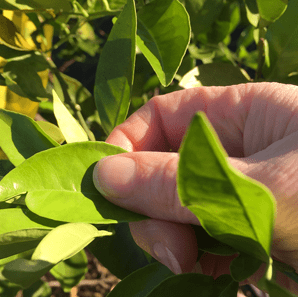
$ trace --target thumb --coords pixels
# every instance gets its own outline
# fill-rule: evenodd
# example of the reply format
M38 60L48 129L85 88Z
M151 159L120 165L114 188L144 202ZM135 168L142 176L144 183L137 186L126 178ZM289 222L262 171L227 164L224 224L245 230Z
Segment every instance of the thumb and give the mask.
M135 212L146 215L152 218L170 221L174 222L201 225L196 216L185 207L181 206L178 196L176 179L179 157L179 153L149 152L130 152L106 157L100 160L96 165L93 173L94 185L105 198L116 205Z

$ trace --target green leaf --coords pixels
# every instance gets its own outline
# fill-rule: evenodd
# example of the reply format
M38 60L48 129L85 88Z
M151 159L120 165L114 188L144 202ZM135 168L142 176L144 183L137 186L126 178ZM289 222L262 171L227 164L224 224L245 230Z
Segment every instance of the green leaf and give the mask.
M219 16L218 17L214 22L211 28L208 32L207 34L208 40L209 43L213 43L216 44L224 40L231 33L232 33L238 24L240 20L240 10L238 2L228 3L230 2L226 3L225 3Z
M88 141L88 137L86 133L82 127L70 113L63 103L62 103L54 89L52 90L53 94L53 100L54 114L56 118L59 127L62 133L65 138L67 143L77 142Z
M52 294L52 290L49 284L48 283L41 280L39 280L36 282L27 289L23 290L23 297L50 297Z
M260 18L257 2L257 0L245 0L245 6L248 20L254 27L258 27L259 22Z
M16 166L20 165L23 162L28 158L41 151L46 150L53 147L59 146L60 145L44 132L34 120L27 116L22 114L2 109L0 109L0 145L3 150L6 154L11 162Z
M41 129L52 139L58 143L61 144L65 141L65 138L62 133L60 129L55 125L49 122L43 121L36 121L36 122Z
M240 254L237 258L233 259L230 265L230 269L231 275L235 281L240 282L245 280L250 276L254 274L259 268L262 263L262 261L251 256L243 253L240 253Z
M56 264L62 261L70 258L79 252L91 242L96 237L109 236L113 233L105 230L99 230L94 226L90 224L84 223L68 223L59 226L54 229L47 234L42 240L35 250L32 256L31 260L41 260Z
M48 218L60 221L69 222L84 222L98 224L111 224L130 221L146 219L147 217L127 210L113 204L106 199L98 192L93 183L93 170L96 163L101 159L107 156L127 152L127 151L119 147L103 142L83 142L68 144L38 153L28 159L6 175L0 183L0 201L4 201L19 194L28 192L26 198L26 204L30 210L39 215Z
M199 1L195 0L185 0L185 7L189 15L191 24L192 32L196 35L207 32L211 28L213 23L217 18L221 12L223 7L223 0L214 0L216 1L202 0Z
M27 3L29 1L9 0L0 0L0 9L9 9L15 10L16 8L20 10L34 10L39 9L43 10L48 9L54 9L56 13L62 10L65 11L71 11L72 7L69 1L65 0L54 1L42 0L37 0L31 1Z
M233 280L231 276L231 275L224 274L215 279L215 289L217 293L213 296L224 297L236 297L239 287L239 283Z
M42 54L40 52L36 51L22 51L11 48L4 45L0 45L0 56L4 58L9 62L13 61L17 62L18 61L22 61L25 63L30 64L31 67L37 72L43 71L49 68L49 65Z
M284 13L287 8L288 0L257 0L258 9L261 17L266 20L272 22L276 21Z
M17 259L6 264L3 271L3 275L10 281L20 285L24 288L28 288L43 275L57 264L62 261L72 257L85 247L96 237L113 235L112 233L104 230L98 230L92 225L84 223L67 223L59 226L47 234L38 245L33 254L31 260L21 259Z
M23 288L28 288L37 281L47 272L55 265L45 261L39 260L16 259L6 264L4 268L2 273L9 281L19 285Z
M149 295L152 290L157 286L164 280L174 275L174 273L161 263L157 262L137 270L125 278L120 282L116 286L106 297L135 297L140 296L144 297ZM158 296L163 296L162 294Z
M16 208L11 208L7 209L0 209L0 259L1 259L26 251L36 247L41 240L46 234L54 228L62 224L61 222L57 222L46 219L38 216L26 209Z
M244 175L239 171L230 166L226 159L228 156L221 144L217 135L204 112L200 111L195 115L179 150L180 156L177 179L178 193L182 206L186 207L195 214L208 234L218 240L231 246L239 251L246 253L267 263L270 255L275 212L275 201L270 190L260 183ZM260 214L259 207L260 201L262 201L262 211Z
M223 86L234 85L248 82L247 78L244 75L240 68L227 63L217 62L219 63L203 64L196 67L187 73L181 80L179 84L181 87L186 88L201 86Z
M86 251L82 250L70 258L66 260L59 263L50 270L50 272L59 282L65 293L69 293L73 287L77 285L84 277L88 270L87 263L88 265L88 260L85 252Z
M286 84L289 74L297 72L298 66L298 58L297 54L298 46L297 42L298 38L298 24L295 20L298 12L298 1L290 1L288 8L281 18L274 23L270 25L266 34L266 38L268 42L269 46L270 67L266 66L263 70L263 74L267 81L272 81L285 82Z
M202 226L192 225L192 227L194 230L196 235L198 247L198 249L212 254L219 255L227 256L236 254L238 252L234 248L219 241L210 236L204 229Z
M45 88L43 87L41 78L40 78L35 69L35 68L28 63L24 61L9 61L5 66L2 75L5 79L6 84L10 90L23 97L28 98L33 101L38 102L43 101L48 99L52 99L52 95L46 92Z
M209 276L201 274L189 273L175 275L168 278L163 281L148 294L147 293L146 297L161 297L159 296L168 297L175 297L188 296L195 297L193 296L215 297L214 293L216 290L215 284L212 276Z
M4 176L13 169L16 167L8 160L0 160L0 176ZM0 138L1 140L1 135Z
M100 238L96 238L94 241L89 244L88 248L92 253L109 271L120 279L123 279L135 271L150 264L150 261L146 258L145 253L135 242L132 237L128 223L120 223L113 226L115 230L115 234L112 236ZM151 257L154 262L155 259Z
M134 73L136 49L136 14L134 0L128 0L124 8L112 30L100 56L99 62L97 68L94 93L96 105L104 131L108 136L114 128L125 120L128 112Z
M178 0L167 0L161 1L155 0L143 7L138 13L137 45L149 62L156 73L162 85L167 86L171 83L179 67L186 52L190 39L190 33L191 33L189 17L183 5Z

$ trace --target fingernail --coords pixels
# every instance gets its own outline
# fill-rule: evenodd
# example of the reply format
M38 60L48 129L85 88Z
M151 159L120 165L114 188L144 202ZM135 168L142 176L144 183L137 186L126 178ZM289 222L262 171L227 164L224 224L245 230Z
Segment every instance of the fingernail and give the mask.
M131 187L131 183L134 179L136 171L136 165L134 160L130 158L119 156L109 156L100 160L96 165L94 169L93 176L93 181L96 188L103 196L112 197L125 197L125 194L129 192Z
M172 252L160 242L158 242L154 244L153 249L154 252L159 261L170 269L173 273L177 274L181 274L182 272L181 268L178 261L177 260Z

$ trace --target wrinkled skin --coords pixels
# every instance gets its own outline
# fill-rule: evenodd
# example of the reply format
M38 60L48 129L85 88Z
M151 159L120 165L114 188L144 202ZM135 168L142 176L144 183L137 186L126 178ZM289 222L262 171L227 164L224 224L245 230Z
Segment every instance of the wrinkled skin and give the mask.
M298 94L298 86L273 83L251 83L234 86L222 87L201 87L179 91L153 98L125 121L114 129L105 142L125 148L129 153L109 157L109 162L101 161L102 167L96 166L94 171L95 185L99 179L106 198L113 203L132 211L146 215L153 219L129 223L130 229L135 242L154 257L158 259L153 250L154 243L161 242L172 252L178 261L183 273L201 270L195 267L198 253L196 237L190 224L201 225L197 218L187 209L180 205L177 192L176 175L179 156L177 152L191 119L198 110L204 111L217 133L228 155L228 162L244 174L266 185L274 195L277 209L272 246L272 257L290 265L298 271ZM223 257L208 254L199 260L203 274L211 275L215 278L223 274L229 274L229 264L236 255ZM298 295L298 284L277 271L277 283ZM239 285L250 283L255 285L265 272L265 263L254 275ZM136 172L129 178L129 170L132 166L129 158L136 162Z

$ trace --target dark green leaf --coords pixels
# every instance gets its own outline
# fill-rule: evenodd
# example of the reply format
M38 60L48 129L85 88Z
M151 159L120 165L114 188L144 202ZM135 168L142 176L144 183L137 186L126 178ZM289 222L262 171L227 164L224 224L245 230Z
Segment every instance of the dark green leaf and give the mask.
M224 274L215 279L215 286L216 294L213 296L220 297L234 297L238 296L237 294L239 287L239 283L233 280L231 276L231 275Z
M297 57L298 45L297 41L298 39L298 23L295 19L297 15L298 11L298 1L290 1L288 8L281 18L271 25L269 27L266 36L269 46L270 67L265 66L263 74L267 81L273 81L284 82L288 77L289 73L297 72L298 66L298 55Z
M0 183L0 201L4 201L19 194L28 192L26 199L26 203L29 209L35 213L41 216L60 221L69 222L87 222L97 224L109 224L146 219L147 217L116 206L107 200L98 192L93 183L93 170L96 163L102 158L111 155L128 152L121 148L104 142L91 142L85 142L73 143L50 149L36 154L28 159L6 175Z
M262 261L251 256L243 253L240 253L240 254L237 258L233 259L230 265L230 269L231 275L235 281L240 282L245 280L256 272L259 268L262 263Z
M141 297L149 296L151 291L163 281L168 278L174 275L172 271L170 271L167 267L160 263L156 262L145 267L137 270L125 278L119 283L117 285L106 297L132 297L143 296ZM164 296L163 294L158 296ZM186 294L182 296L187 296Z
M115 275L120 279L123 279L135 271L151 263L147 259L144 252L135 242L132 237L128 223L121 223L119 224L113 225L115 229L115 234L112 236L108 236L96 239L88 245L88 248L92 253L109 271ZM152 260L156 260L153 257Z
M23 297L50 297L52 294L52 290L48 283L41 280L39 280L36 282L27 289L23 290Z
M155 0L145 6L138 12L137 45L149 62L156 73L162 85L167 86L171 83L181 63L187 49L190 39L190 23L188 14L182 4L176 0L167 0L161 1Z
M185 296L194 297L198 296L209 297L214 297L214 293L216 290L215 284L212 276L209 276L200 274L188 273L184 273L186 274L181 274L170 277L166 279L153 289L149 294L145 295L147 297L178 297Z
M219 255L227 256L236 254L238 252L234 248L219 241L212 237L206 232L202 226L200 226L192 225L192 227L195 231L198 245L198 249L212 254Z
M3 150L6 154L11 162L16 166L20 165L23 162L28 158L41 151L46 150L53 147L59 146L59 144L55 141L42 130L36 122L29 117L18 113L2 109L0 109L0 145Z
M210 236L243 252L267 262L271 251L272 230L274 225L275 207L275 201L270 190L260 183L244 175L230 166L226 159L228 155L223 148L215 131L204 112L200 111L194 117L179 150L180 154L178 169L178 193L182 206L185 206L197 216L202 226ZM258 205L262 200L262 212L260 213Z
M4 176L13 169L16 167L8 160L0 160L0 176Z
M223 86L239 84L248 82L247 78L244 76L239 67L226 63L212 63L210 64L205 64L198 66L199 70L199 76L197 76L197 80L204 86Z
M84 277L88 269L87 265L88 261L85 251L81 250L80 252L68 259L59 263L50 270L50 272L60 283L62 288L65 293L69 293L73 287L77 285Z
M23 97L28 98L33 101L38 102L46 100L46 98L51 99L52 95L46 92L45 88L43 87L41 79L35 70L35 68L28 63L21 61L11 61L6 64L4 68L2 75L5 79L6 84L10 90Z
M238 24L240 20L240 11L238 2L228 3L230 2L226 3L225 3L220 14L213 24L211 28L208 32L207 34L208 40L209 43L213 43L216 44L222 41L231 33L232 33Z
M196 35L207 32L211 28L213 23L217 18L221 12L223 5L224 0L214 0L216 1L202 0L199 1L195 0L185 0L185 7L190 17L192 32Z
M103 129L107 135L118 125L122 123L126 118L130 102L130 97L134 73L136 49L136 14L134 0L128 0L128 1L112 30L100 56L96 74L94 94L97 108Z

